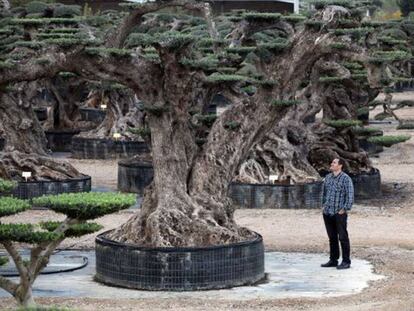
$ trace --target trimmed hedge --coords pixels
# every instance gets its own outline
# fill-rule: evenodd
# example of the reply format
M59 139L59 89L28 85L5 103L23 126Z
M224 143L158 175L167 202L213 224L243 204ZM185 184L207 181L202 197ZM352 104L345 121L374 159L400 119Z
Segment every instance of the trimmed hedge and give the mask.
M16 214L22 212L31 208L31 205L26 201L11 197L1 197L0 200L0 217L2 217Z
M135 195L125 194L104 193L91 192L87 193L69 193L51 196L45 196L32 199L35 206L46 207L56 212L64 214L71 218L83 220L93 219L125 209L136 203Z
M328 126L340 129L349 127L358 126L362 125L362 122L358 120L339 119L337 120L324 120L323 122Z
M392 145L407 141L408 140L412 137L409 135L399 135L393 136L389 135L391 136L382 136L372 137L368 138L368 142L369 142L386 147L391 147Z
M69 237L70 238L74 237L78 237L96 232L102 229L103 227L102 225L95 223L80 223L82 224L78 224L70 226L64 233L65 237ZM50 232L52 232L58 228L62 223L63 222L54 221L50 221L48 222L44 222L40 223L41 228Z
M11 191L15 188L17 187L17 183L14 181L5 180L1 178L0 179L0 193L6 192L10 192Z
M23 243L35 244L45 242L54 241L58 239L63 237L63 235L52 232L44 231L36 231L36 226L29 224L0 224L0 241L11 241Z

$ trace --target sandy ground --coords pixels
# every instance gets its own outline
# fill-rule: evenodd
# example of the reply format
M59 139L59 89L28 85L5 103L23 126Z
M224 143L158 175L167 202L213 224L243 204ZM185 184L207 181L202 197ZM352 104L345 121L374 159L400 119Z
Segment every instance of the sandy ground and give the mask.
M337 298L315 299L257 299L246 301L215 301L199 299L156 299L124 300L48 298L37 298L38 302L44 304L55 304L82 310L244 310L311 310L326 311L330 310L357 311L371 310L398 311L414 311L414 147L414 137L404 143L387 149L372 161L381 172L383 183L383 197L356 204L349 218L349 230L352 248L352 256L369 260L373 263L376 271L386 276L385 280L374 282L369 288L358 294ZM264 238L266 250L301 252L326 252L328 248L326 235L320 211L314 210L237 210L235 216L238 223L261 233ZM114 189L116 185L116 161L69 160L84 173L92 175L94 184ZM59 219L60 216L49 211L30 211L15 217L4 219L6 221L32 222L48 219ZM134 211L129 210L99 218L98 222L104 225L106 230L119 226L132 216ZM64 241L63 248L94 248L94 234L77 240ZM374 125L383 128L386 134L407 133L414 135L414 131L395 131L396 124L389 125ZM0 299L0 310L8 309L14 306L13 299ZM406 119L414 119L414 108L398 112ZM414 98L414 92L397 94L393 99Z

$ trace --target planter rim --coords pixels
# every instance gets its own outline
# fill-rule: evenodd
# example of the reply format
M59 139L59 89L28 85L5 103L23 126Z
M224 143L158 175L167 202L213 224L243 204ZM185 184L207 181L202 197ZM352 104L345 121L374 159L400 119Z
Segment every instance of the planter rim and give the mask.
M250 183L232 182L231 181L230 186L233 185L239 185L254 186L258 186L256 187L263 186L282 187L291 187L307 185L319 184L323 183L322 179L321 181L317 181L306 183L297 183L292 185L290 184L282 185L284 184L266 184L260 183L256 184Z
M254 239L235 243L219 245L215 245L203 247L148 247L140 246L133 244L119 242L112 240L106 238L105 235L111 232L116 229L112 229L104 232L98 235L95 239L95 243L100 244L109 244L114 247L127 248L133 250L143 251L150 252L162 252L166 253L177 252L191 252L211 250L225 248L232 248L230 247L249 245L264 242L262 237L259 233L252 231L256 235Z
M59 130L52 130L54 129L45 131L45 134L78 134L82 131L78 130L67 129Z
M127 159L123 159L118 161L118 166L131 167L138 167L153 168L153 164L150 162L136 162L126 163Z
M80 137L74 136L72 139L72 141L80 140L87 141L96 141L114 143L124 143L135 144L133 143L142 144L146 144L146 142L145 141L129 140L117 140L105 138L92 138Z
M18 182L18 184L37 184L46 183L65 182L73 182L82 181L91 180L91 176L87 175L82 176L84 177L75 178L71 178L60 180L49 180L31 181L26 182L24 181Z

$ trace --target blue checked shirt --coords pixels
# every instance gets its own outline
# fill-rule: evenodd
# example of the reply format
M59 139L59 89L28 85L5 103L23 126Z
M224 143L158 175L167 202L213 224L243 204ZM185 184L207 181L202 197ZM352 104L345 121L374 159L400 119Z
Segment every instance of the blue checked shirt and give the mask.
M336 177L332 172L325 177L323 185L323 213L327 215L333 215L338 214L339 210L343 209L347 211L351 210L354 198L354 189L352 180L346 173L342 172Z

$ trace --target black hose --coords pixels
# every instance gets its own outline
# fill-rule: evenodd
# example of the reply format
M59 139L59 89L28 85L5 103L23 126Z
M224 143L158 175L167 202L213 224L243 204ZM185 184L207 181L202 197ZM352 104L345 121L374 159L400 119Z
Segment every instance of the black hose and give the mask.
M41 275L54 274L74 271L79 270L87 266L88 264L88 258L85 256L76 256L78 257L82 257L83 261L83 263L78 266L73 267L65 269L54 270L52 271L44 271L40 272ZM18 273L14 272L1 272L0 270L0 275L4 277L16 277L20 276Z

